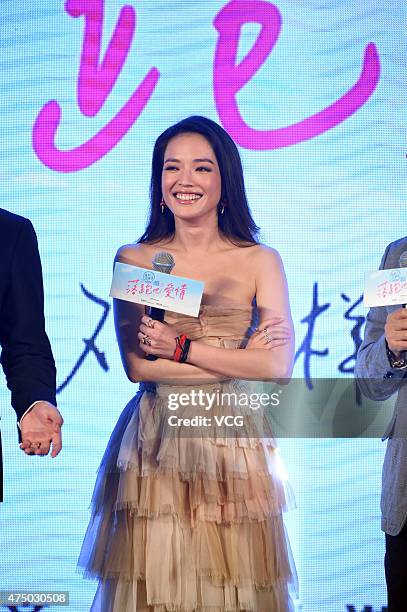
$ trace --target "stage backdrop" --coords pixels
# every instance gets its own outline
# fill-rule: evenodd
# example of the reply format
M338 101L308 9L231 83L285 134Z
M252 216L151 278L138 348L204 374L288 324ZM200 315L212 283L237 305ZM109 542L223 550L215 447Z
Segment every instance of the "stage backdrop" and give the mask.
M31 219L38 235L44 273L47 327L58 367L58 403L65 419L63 452L57 459L25 457L18 448L14 417L5 385L1 386L2 435L4 440L5 502L0 509L0 584L2 589L70 591L71 610L88 611L96 585L76 574L76 562L89 514L89 505L96 471L110 433L120 413L137 388L125 378L116 344L109 293L113 256L120 245L134 241L145 229L152 148L156 137L171 124L191 114L203 114L219 122L237 142L243 159L248 198L255 219L262 229L262 241L280 251L287 273L298 348L295 374L311 383L320 377L351 377L366 311L360 301L365 271L377 269L386 244L406 234L403 196L405 68L405 4L400 0L274 0L189 1L111 0L1 0L0 116L1 138L1 206ZM381 610L385 602L379 508L380 476L384 444L378 439L281 439L282 452L298 505L286 518L299 575L301 593L298 609L311 612Z

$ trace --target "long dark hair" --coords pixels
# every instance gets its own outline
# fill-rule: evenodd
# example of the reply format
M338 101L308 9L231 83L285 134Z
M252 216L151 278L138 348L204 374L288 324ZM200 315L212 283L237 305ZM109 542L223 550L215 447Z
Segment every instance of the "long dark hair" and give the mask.
M152 170L150 186L150 207L148 224L143 235L138 239L138 243L153 243L173 236L175 232L174 214L165 206L164 213L161 212L160 203L162 199L161 181L165 151L169 141L176 136L185 133L196 133L204 136L213 148L219 166L221 178L221 200L218 205L218 226L222 233L234 244L241 246L250 246L258 243L257 236L260 229L255 223L250 213L245 190L242 165L238 150L234 142L225 130L212 120L202 116L191 116L166 129L157 139L154 148L152 162ZM224 214L219 214L223 202L225 202Z

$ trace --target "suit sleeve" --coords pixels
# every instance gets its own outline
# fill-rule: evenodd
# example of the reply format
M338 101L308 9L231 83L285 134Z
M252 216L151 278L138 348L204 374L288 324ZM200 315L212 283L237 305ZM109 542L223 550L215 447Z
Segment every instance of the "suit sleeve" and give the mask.
M56 369L49 340L45 331L43 281L41 265L36 235L32 225L27 219L22 225L14 246L9 274L9 282L0 316L0 340L2 347L1 362L11 394L11 402L19 420L30 405L37 400L46 400L56 405Z
M387 355L387 348L385 338L384 328L388 313L386 307L371 307L367 315L364 339L358 351L355 368L355 375L363 395L374 400L386 400L398 390L406 374L406 370L400 370L391 367ZM384 254L381 262L380 269L386 269L386 261L389 251L391 245L389 245Z

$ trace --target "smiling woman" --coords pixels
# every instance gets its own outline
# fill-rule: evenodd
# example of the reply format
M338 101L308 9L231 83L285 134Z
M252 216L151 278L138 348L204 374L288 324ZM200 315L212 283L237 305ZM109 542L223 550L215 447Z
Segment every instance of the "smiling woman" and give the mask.
M247 202L240 156L236 145L227 133L213 121L194 115L165 130L156 141L153 154L150 188L151 205L149 218L146 230L139 240L140 243L150 243L167 238L174 238L176 219L170 205L183 199L181 195L193 186L192 193L203 195L205 186L211 187L210 192L213 213L218 212L216 229L232 243L239 243L239 246L251 246L257 243L256 236L259 229L252 218ZM174 188L181 197L175 200ZM166 205L162 214L160 207L162 202ZM192 185L184 185L185 180L192 181ZM181 183L176 181L177 176L181 178Z
M176 262L172 273L203 281L205 288L198 317L167 311L163 323L146 316L141 305L115 299L114 308L117 339L127 377L134 382L142 382L138 393L125 408L113 432L101 464L92 502L92 515L79 560L86 574L100 579L92 611L205 612L286 612L294 610L289 590L296 591L296 577L282 518L286 498L277 447L264 414L251 418L233 398L250 392L249 380L278 380L283 383L291 376L294 350L294 337L284 270L278 252L256 242L256 227L247 204L240 158L235 144L221 127L204 117L191 117L166 130L157 140L153 155L150 217L146 231L137 243L120 248L115 260L149 269L156 249L168 251ZM211 395L214 399L210 416L203 412L195 397ZM171 396L183 398L175 417L171 411ZM225 417L223 397L233 397L229 417ZM153 362L144 358L149 354L158 357Z
M221 180L219 167L214 153L208 141L202 135L194 133L185 133L177 136L170 140L166 148L162 178L162 201L174 215L175 223L177 223L177 215L188 209L189 221L193 217L196 221L203 215L208 215L212 209L215 210L221 198ZM201 152L199 157L195 157L197 151Z

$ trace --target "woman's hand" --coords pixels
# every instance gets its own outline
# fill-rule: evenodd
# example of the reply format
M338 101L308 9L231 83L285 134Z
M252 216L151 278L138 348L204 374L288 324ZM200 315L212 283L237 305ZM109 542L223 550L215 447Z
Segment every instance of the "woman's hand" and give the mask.
M146 315L144 315L141 320L142 322L139 328L139 332L137 336L140 341L139 345L142 351L148 354L152 354L161 358L172 359L176 346L175 338L179 335L174 325L157 321Z
M283 324L283 319L278 317L273 317L262 322L259 328L258 327L249 339L245 348L248 349L259 349L257 348L268 349L275 348L289 343L291 339L291 332L289 326Z

